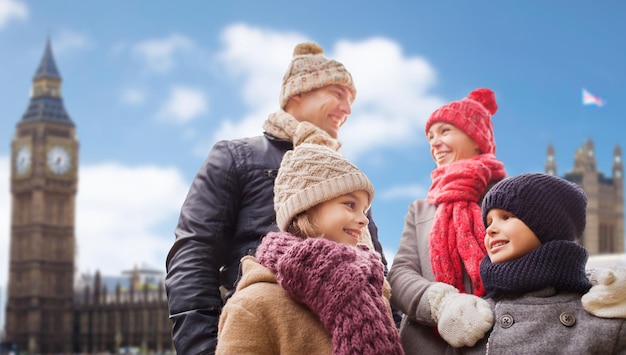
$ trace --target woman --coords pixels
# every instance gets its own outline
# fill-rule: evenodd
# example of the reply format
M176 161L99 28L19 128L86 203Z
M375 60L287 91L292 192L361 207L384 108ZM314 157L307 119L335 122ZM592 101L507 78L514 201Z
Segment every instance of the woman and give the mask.
M488 188L506 176L504 164L495 157L496 148L491 117L497 110L495 95L490 89L482 88L472 91L466 98L451 102L434 111L426 122L425 131L436 167L431 174L432 183L426 200L417 200L410 204L399 248L388 276L392 291L391 304L405 314L400 327L402 345L407 354L427 354L444 353L449 344L456 347L474 345L492 326L493 316L488 303L479 297L485 293L480 277L480 263L486 252L483 242L485 231L481 217L480 202Z

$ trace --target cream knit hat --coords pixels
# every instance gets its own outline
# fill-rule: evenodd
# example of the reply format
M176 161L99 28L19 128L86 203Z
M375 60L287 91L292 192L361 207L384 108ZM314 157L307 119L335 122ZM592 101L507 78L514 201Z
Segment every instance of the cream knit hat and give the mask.
M366 191L369 196L368 204L371 204L374 194L374 190L369 178L354 165L337 152L325 146L308 143L303 143L284 155L275 183L274 192L274 206L276 214L277 225L281 231L286 231L295 216L304 211L321 203L351 192L362 190Z
M284 109L290 97L298 94L316 89L333 84L337 84L345 86L352 91L352 103L356 96L356 89L351 75L341 63L337 61L328 59L323 56L323 50L317 43L311 42L305 42L297 45L294 50L293 54L293 58L284 76L280 94L280 107Z

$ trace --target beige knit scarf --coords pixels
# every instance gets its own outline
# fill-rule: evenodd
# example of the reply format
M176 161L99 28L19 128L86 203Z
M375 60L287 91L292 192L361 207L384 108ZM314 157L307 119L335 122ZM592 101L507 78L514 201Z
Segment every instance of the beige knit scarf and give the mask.
M311 123L306 121L299 121L290 114L281 109L269 115L263 125L263 129L268 133L275 137L293 142L294 147L304 142L326 146L336 151L340 149L341 145L340 141L332 137L325 131Z

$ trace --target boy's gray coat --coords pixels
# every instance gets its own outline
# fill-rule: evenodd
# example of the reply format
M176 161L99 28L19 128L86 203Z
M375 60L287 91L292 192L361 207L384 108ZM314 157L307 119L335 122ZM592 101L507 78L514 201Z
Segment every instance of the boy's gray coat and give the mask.
M584 310L581 303L581 295L572 293L557 293L552 287L511 299L505 299L495 302L491 300L494 312L494 326L491 333L484 339L471 348L451 349L450 353L475 354L626 354L626 319L609 319L595 317Z

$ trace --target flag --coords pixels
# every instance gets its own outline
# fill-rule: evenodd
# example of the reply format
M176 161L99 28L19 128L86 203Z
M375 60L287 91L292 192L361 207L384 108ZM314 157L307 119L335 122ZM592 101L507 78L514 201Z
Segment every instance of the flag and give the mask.
M600 107L604 105L605 103L602 99L597 96L593 95L583 88L582 91L582 101L583 105L595 105Z

